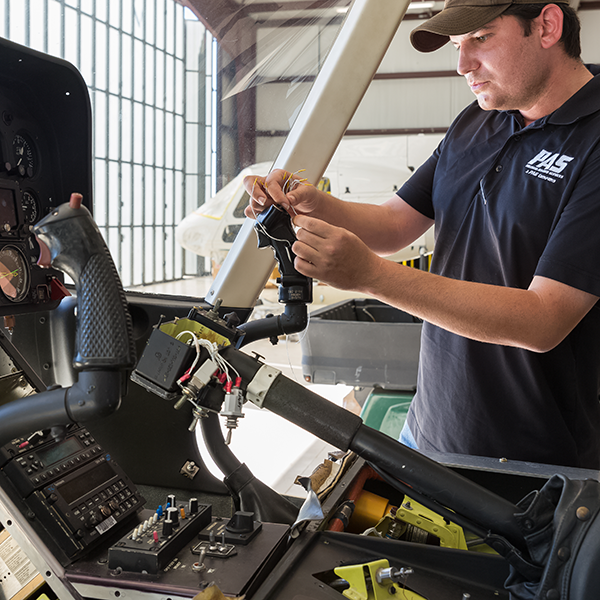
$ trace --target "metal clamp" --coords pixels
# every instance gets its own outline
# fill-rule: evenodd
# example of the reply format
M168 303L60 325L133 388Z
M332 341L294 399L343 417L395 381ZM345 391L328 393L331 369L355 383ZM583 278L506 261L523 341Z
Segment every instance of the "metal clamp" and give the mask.
M266 396L271 386L281 371L278 370L264 363L257 372L252 380L247 386L246 395L247 399L249 400L260 408L262 408Z

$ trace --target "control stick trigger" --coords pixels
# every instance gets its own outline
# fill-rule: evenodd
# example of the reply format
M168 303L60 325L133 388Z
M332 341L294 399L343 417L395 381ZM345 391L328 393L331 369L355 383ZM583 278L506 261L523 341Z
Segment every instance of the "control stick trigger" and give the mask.
M69 205L71 209L77 209L81 208L81 205L83 198L82 194L74 192L70 195Z
M46 244L36 235L35 238L39 246L40 252L39 257L37 261L37 265L43 268L50 268L52 259L50 250Z

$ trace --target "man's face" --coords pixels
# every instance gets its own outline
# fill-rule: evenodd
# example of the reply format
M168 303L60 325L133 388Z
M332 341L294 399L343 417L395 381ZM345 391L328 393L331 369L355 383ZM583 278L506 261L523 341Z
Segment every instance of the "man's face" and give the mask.
M480 29L464 35L450 36L450 40L459 52L457 72L465 77L481 108L485 110L516 110L527 111L533 107L543 94L546 88L548 69L539 42L534 21L531 35L525 36L520 22L514 16L498 17Z

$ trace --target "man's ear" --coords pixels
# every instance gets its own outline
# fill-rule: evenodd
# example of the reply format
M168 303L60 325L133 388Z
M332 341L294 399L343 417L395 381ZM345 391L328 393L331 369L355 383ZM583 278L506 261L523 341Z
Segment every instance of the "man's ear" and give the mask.
M563 11L555 4L549 4L544 7L536 20L539 28L540 42L543 48L550 48L559 42L562 36L563 24Z

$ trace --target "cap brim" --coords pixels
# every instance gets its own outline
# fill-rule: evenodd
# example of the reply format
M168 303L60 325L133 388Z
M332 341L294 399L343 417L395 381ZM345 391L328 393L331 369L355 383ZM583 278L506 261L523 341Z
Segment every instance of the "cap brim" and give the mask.
M449 36L467 34L480 28L498 17L509 8L511 3L491 6L467 6L449 7L444 9L411 32L410 39L414 48L421 52L431 52L445 45L449 40Z

